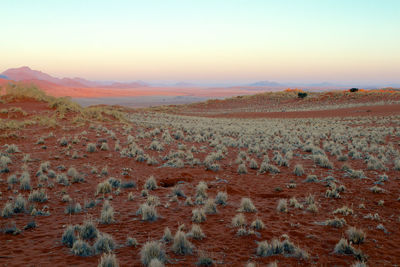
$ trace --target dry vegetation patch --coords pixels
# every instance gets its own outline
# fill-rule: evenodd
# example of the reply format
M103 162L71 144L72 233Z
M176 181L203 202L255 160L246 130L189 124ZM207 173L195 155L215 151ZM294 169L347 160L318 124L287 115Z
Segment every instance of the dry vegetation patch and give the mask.
M106 266L142 265L149 266L178 265L212 265L243 266L247 263L266 266L275 260L279 266L345 265L356 260L358 265L381 266L397 263L395 244L399 241L400 182L398 178L400 169L400 119L399 115L358 117L257 119L211 118L146 111L134 111L105 106L82 108L67 99L55 99L34 88L17 87L9 88L9 94L3 98L0 129L0 248L12 257L17 256L20 264L46 265L48 261L77 266L93 265ZM290 104L293 99L289 92L267 96ZM296 109L305 108L320 96L310 94ZM330 101L351 96L331 94ZM41 245L26 248L26 244L33 240ZM52 252L40 258L44 249ZM208 102L211 108L220 103Z

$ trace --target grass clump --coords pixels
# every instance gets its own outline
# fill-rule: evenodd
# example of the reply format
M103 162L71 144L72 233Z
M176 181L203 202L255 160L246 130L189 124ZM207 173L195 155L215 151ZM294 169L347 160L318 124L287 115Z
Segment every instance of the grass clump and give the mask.
M362 251L356 249L349 243L347 239L343 238L341 238L339 242L335 245L334 252L334 253L338 254L353 255L355 258L364 262L367 258L367 256L362 253Z
M256 219L251 223L250 227L256 230L261 230L265 228L265 225L261 219L258 218Z
M383 188L379 187L376 185L372 187L369 189L369 190L374 193L384 193L385 191Z
M257 247L256 254L261 257L267 257L281 254L287 256L292 256L303 259L307 259L309 257L308 253L297 247L288 239L286 239L282 241L276 239L272 239L270 242L266 241L259 242Z
M83 224L79 229L79 233L81 238L85 240L90 240L95 238L98 237L99 232L97 229L95 224L93 220L85 220Z
M204 209L200 208L202 209L196 209L192 210L192 218L191 220L196 223L201 223L205 221L206 221L206 215Z
M294 168L293 173L294 174L297 176L303 176L305 172L304 171L303 166L300 164L296 164Z
M75 229L73 225L68 225L64 232L62 236L62 243L68 247L72 247L75 242L77 239L77 237L75 235Z
M171 232L169 228L170 227L166 227L164 230L164 234L163 235L162 240L167 243L171 241L172 241L173 237Z
M298 202L298 200L294 197L293 197L289 199L289 206L292 207L300 209L303 209L304 208L302 204Z
M207 183L203 181L201 181L197 184L196 189L196 194L195 192L196 199L202 198L200 199L204 200L208 198L208 196L207 191L208 187Z
M345 216L350 215L354 214L353 213L353 210L350 208L346 206L342 206L344 207L339 208L335 210L334 210L333 214L341 214Z
M82 210L80 203L76 203L74 206L74 204L70 202L67 206L65 210L65 214L73 214L81 212Z
M351 228L347 229L346 234L349 240L350 241L354 244L360 244L364 242L366 236L365 232L361 229L358 229L354 227L349 227Z
M215 201L216 204L225 206L227 203L228 198L228 194L225 192L218 192L216 196Z
M21 231L17 226L15 222L16 221L12 221L8 223L7 223L4 228L3 231L6 235L7 234L17 235L21 233Z
M146 266L150 266L149 265L154 258L162 263L166 262L166 257L165 250L163 247L161 242L155 241L147 241L143 246L140 252L140 256L142 264Z
M310 203L306 210L312 212L312 213L316 213L318 212L318 208L316 204L314 203L311 204Z
M91 256L93 253L93 249L90 245L90 244L83 240L79 239L78 240L74 242L72 248L71 247L71 252L75 255L85 257L87 256Z
M346 226L346 220L343 218L339 218L335 217L334 219L330 219L325 221L325 225L330 226L337 228L342 228L345 224Z
M236 214L232 219L231 225L234 227L239 227L246 226L247 224L246 218L245 218L244 214L240 213L238 214Z
M181 188L181 186L179 185L177 185L173 187L171 191L172 191L171 194L173 196L182 197L186 197L186 196Z
M147 221L153 221L157 220L158 216L156 209L154 205L150 205L146 203L145 203L140 206L138 211L137 214L141 214L142 216L142 220Z
M32 202L46 202L48 199L48 197L46 193L45 189L41 189L39 190L35 190L30 193L28 197L28 200Z
M316 175L307 175L306 179L303 181L308 183L315 182L319 182L319 181Z
M150 176L146 181L144 187L144 189L149 190L153 190L157 189L157 183L154 177L155 176Z
M212 266L214 265L214 261L209 254L203 251L200 251L199 254L198 261L196 263L197 266Z
M364 262L363 262L358 261L354 263L349 267L367 267L367 264Z
M18 183L18 179L16 175L14 174L10 175L7 179L7 181L8 185L18 184L16 183Z
M67 172L67 176L71 177L71 182L74 183L83 182L84 180L84 179L78 172L74 167L70 167Z
M87 150L86 148L87 152L92 153L96 151L96 145L93 143L88 143L87 146Z
M211 198L207 200L204 206L205 213L208 214L215 214L217 213L217 209L214 199L211 199Z
M20 189L23 190L31 190L31 179L29 173L25 171L26 172L23 172L20 178Z
M97 237L95 244L94 242L94 249L96 253L108 253L115 249L116 246L114 241L111 235L103 233Z
M7 218L12 217L13 214L14 216L14 210L13 203L9 201L9 202L6 203L2 210L1 215L3 218Z
M193 249L193 245L191 244L189 240L188 241L184 232L179 230L175 235L173 241L172 250L175 254L184 255L188 254L192 254Z
M64 137L62 137L59 141L60 146L67 146L68 144L68 140Z
M244 163L240 163L242 164L239 164L237 172L240 174L247 174L247 172L248 172L245 164Z
M344 238L341 238L339 242L335 245L334 252L334 253L339 254L353 254L355 250L354 247L351 246L351 244L349 244L348 240Z
M25 225L24 230L26 230L33 229L37 227L37 225L35 221L30 221L26 224L28 225Z
M12 163L12 160L7 156L4 155L0 156L0 173L8 173L10 171L8 167L8 164Z
M137 247L139 244L137 240L136 239L136 238L131 237L127 237L127 243L126 241L127 246L133 247Z
M106 253L102 255L99 262L98 267L119 267L118 261L117 260L115 254L110 253Z
M20 152L20 151L17 145L13 144L9 145L7 144L5 145L6 147L5 151L10 154L16 153Z
M319 166L325 168L332 169L333 167L333 165L329 160L327 156L319 154L320 155L314 155L313 157L314 163L315 163Z
M104 141L101 145L100 150L104 151L108 151L109 149L109 147L107 143L105 142Z
M105 182L102 182L97 185L96 194L96 195L103 194L111 193L112 192L112 188L111 184L107 181L103 181Z
M205 236L205 235L202 230L200 226L201 225L193 224L191 229L189 233L187 234L188 236L193 238L197 240L201 240L206 237Z
M110 204L108 200L106 200L103 205L100 217L100 222L103 224L110 224L114 222L115 222L114 217L114 210L112 206Z
M56 177L56 182L60 184L65 186L69 186L70 184L70 183L67 176L66 175L62 173L63 174L58 174Z
M277 206L277 211L280 212L288 212L287 201L286 199L280 199Z
M241 212L256 212L257 210L253 203L252 202L250 198L242 198L241 201L241 203L238 211Z
M160 260L156 259L152 259L149 264L148 266L151 267L163 267L165 266Z
M26 200L20 193L15 200L14 203L13 207L13 211L16 213L24 212L26 208Z

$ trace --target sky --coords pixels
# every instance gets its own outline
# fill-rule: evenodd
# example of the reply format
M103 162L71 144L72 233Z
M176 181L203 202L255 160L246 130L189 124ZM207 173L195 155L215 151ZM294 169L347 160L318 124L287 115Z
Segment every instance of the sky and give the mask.
M60 77L83 77L95 80L116 80L123 81L142 80L152 82L231 83L245 83L263 80L283 82L294 82L377 83L381 84L400 83L400 0L225 0L159 0L133 1L71 0L65 1L43 0L1 0L0 5L0 72L13 67L27 66Z

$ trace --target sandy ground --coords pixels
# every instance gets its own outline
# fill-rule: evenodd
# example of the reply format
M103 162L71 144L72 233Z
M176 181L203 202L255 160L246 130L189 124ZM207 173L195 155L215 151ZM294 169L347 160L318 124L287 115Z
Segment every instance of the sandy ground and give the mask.
M248 168L248 174L239 175L232 164L237 154L229 149L228 156L221 162L222 172L206 171L203 166L179 168L152 166L138 162L131 158L122 158L114 149L115 141L102 132L98 132L86 126L76 126L71 123L72 116L61 120L55 129L33 126L17 130L15 137L1 138L0 143L2 153L5 144L16 144L21 152L11 155L10 173L0 173L1 207L20 193L27 197L29 192L19 190L18 184L8 189L7 178L10 174L20 174L23 154L30 153L32 160L27 163L34 189L38 188L39 182L35 174L41 162L50 161L51 167L58 174L67 172L57 168L62 165L68 168L73 166L85 177L85 181L67 186L59 185L52 179L44 183L49 198L48 202L35 204L38 209L48 206L51 216L32 216L28 214L17 214L9 218L0 218L1 229L11 221L15 221L18 228L22 229L28 222L35 220L37 228L23 231L18 235L0 233L0 266L95 266L101 255L82 257L72 255L69 249L61 243L62 234L67 224L81 224L87 216L99 220L101 204L77 214L68 215L63 212L68 204L61 202L62 192L67 192L74 201L83 205L86 200L96 200L95 192L97 184L110 177L115 177L124 181L135 181L137 188L121 189L119 196L114 193L105 196L112 196L111 204L115 210L115 223L108 225L98 224L98 230L112 235L118 246L115 252L121 266L140 266L140 248L147 240L160 240L165 227L169 227L174 235L179 225L185 224L186 231L190 231L192 207L184 206L185 199L180 197L178 202L169 202L169 194L173 185L181 182L184 193L193 198L198 181L207 181L209 197L215 197L218 191L228 192L229 197L227 206L218 206L218 214L208 215L206 221L200 224L206 238L200 241L191 240L195 247L193 255L180 256L173 253L170 244L165 245L169 266L193 266L197 260L197 252L201 250L208 251L218 266L244 266L248 262L256 262L260 267L276 260L279 266L348 266L356 260L350 255L339 255L332 253L335 245L343 235L348 226L341 229L317 224L333 217L331 211L344 205L354 208L354 215L342 216L348 225L364 229L367 233L366 241L360 245L353 245L368 255L368 266L395 266L400 264L399 232L400 184L399 172L394 170L391 164L386 174L391 178L382 187L387 191L383 194L375 194L369 191L371 180L358 180L343 178L345 173L340 170L341 163L330 157L336 166L332 171L315 166L311 160L295 160L321 178L330 175L338 178L347 189L340 199L324 198L326 188L316 183L304 183L305 176L299 177L292 173L294 163L289 167L280 167L281 174L260 174ZM262 118L289 118L347 116L384 116L400 114L400 105L351 108L329 111L253 113L240 113L220 114L215 117ZM294 243L309 253L311 258L305 260L279 255L258 258L255 253L259 241L277 238L286 233ZM256 218L261 218L267 227L254 235L240 237L236 235L237 229L230 226L231 220L236 213L242 197L250 197L258 210L258 213L245 213L246 219L250 223ZM156 222L144 222L135 214L139 206L146 198L140 195L145 180L153 174L160 187L149 194L159 196L162 205L156 208L161 216ZM24 115L0 114L1 119L23 120L35 115L52 116L54 111L48 108L46 104L30 100L14 103L0 104L0 108L20 107L29 114ZM279 199L296 196L301 203L311 192L318 202L318 213L290 208L288 213L277 213L276 206ZM96 141L106 137L110 151L86 152L86 143ZM64 136L70 138L81 133L87 131L86 139L82 138L68 150L58 144L57 140ZM114 121L100 124L113 130L124 147L126 138L122 133L122 125ZM379 222L363 218L368 214L378 212L389 234L375 228ZM364 160L351 160L351 166L355 169L363 169L368 177L376 177L376 172L366 170ZM125 246L127 235L136 238L140 244L137 248ZM108 165L108 175L92 174L90 169L96 166L99 170ZM46 136L52 131L55 136L45 140L46 149L35 142L41 137ZM147 147L152 140L147 138L138 143L142 147ZM175 142L161 153L166 154L172 149L178 150ZM79 159L72 159L68 152L78 151ZM390 137L386 142L399 143L400 137ZM213 149L207 146L206 153L195 154L201 159ZM128 192L133 192L135 201L127 201ZM297 188L287 188L289 181L296 183ZM133 123L132 135L137 134L138 127ZM200 144L182 141L187 147ZM157 156L158 152L146 151L150 155ZM378 200L384 200L384 206L378 206ZM54 188L47 188L48 183L54 184ZM361 203L365 205L365 209L358 207ZM171 205L167 208L163 206L167 203Z

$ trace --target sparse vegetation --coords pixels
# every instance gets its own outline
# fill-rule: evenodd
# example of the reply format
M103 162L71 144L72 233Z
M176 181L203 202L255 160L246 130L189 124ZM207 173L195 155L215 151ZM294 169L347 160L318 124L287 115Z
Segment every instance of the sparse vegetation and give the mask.
M193 246L187 238L185 233L179 230L178 230L174 237L173 241L172 250L175 254L185 255L188 254L192 254L193 250Z
M98 267L118 267L119 265L116 257L115 254L107 253L106 253L102 255L99 262Z
M157 183L154 177L155 176L150 176L146 181L145 186L144 184L144 189L149 190L153 190L157 189Z
M301 164L297 164L294 169L293 172L296 176L300 176L304 175L304 170L302 165Z
M365 234L363 230L355 228L356 227L350 227L346 232L349 242L350 241L354 244L359 244L364 242L366 234Z
M80 239L77 239L73 244L71 251L74 255L85 257L87 256L91 256L93 253L93 248L87 242Z
M100 218L100 222L103 224L110 224L114 222L115 221L114 216L114 210L112 206L111 205L108 200L106 200L103 205L101 212Z
M261 257L266 257L279 254L288 255L294 256L301 259L305 259L309 258L308 253L297 247L288 239L286 239L282 241L276 239L272 239L271 242L265 241L259 242L258 245L257 249L256 254Z
M202 209L196 209L192 210L192 221L196 223L200 223L205 221L206 219L206 215L204 210Z
M280 212L288 212L287 204L287 200L285 199L280 199L277 206L277 211Z
M115 243L113 239L110 235L103 233L99 235L98 236L93 246L96 253L109 253L113 250L114 250L116 246Z
M191 229L189 233L187 234L188 236L197 240L201 240L206 237L202 230L200 226L201 225L193 224Z
M239 212L256 212L257 210L253 203L252 202L250 198L242 198L241 200L240 209L239 207Z
M215 203L219 205L225 205L227 204L228 194L225 192L218 192L216 197L215 199Z
M400 219L395 209L400 197L395 186L400 168L399 131L400 118L396 115L382 116L373 111L370 117L362 107L352 116L324 118L318 116L314 118L230 118L239 109L234 105L243 100L252 100L255 106L240 108L237 116L251 116L251 112L290 111L300 112L312 108L325 109L317 101L332 107L337 99L350 96L349 92L309 93L304 100L296 100L298 91L263 93L263 98L248 96L229 99L222 118L215 107L227 100L210 100L206 109L198 107L198 103L182 106L167 106L124 112L122 107L69 108L60 100L54 101L54 108L38 110L34 107L13 110L7 97L0 97L7 107L0 111L0 131L3 142L0 146L0 165L1 233L20 236L7 236L7 252L14 258L19 247L28 237L49 244L42 231L58 230L58 239L65 247L52 256L57 264L62 251L82 264L86 261L78 256L95 256L99 266L118 266L115 254L125 265L128 252L134 255L140 252L142 264L148 266L163 266L167 264L207 266L224 264L239 265L254 264L275 265L322 265L333 262L357 266L364 266L367 258L360 249L369 253L368 265L375 266L394 263L394 254L386 253L397 240L396 226ZM353 100L370 94L381 100L384 93L360 92L351 96ZM299 246L309 249L317 246L322 239L327 244L312 252L311 259ZM294 235L293 243L285 234L275 239L270 233L282 234L282 230ZM361 103L340 104L343 109L367 104ZM121 123L111 114L115 111L126 119ZM43 265L41 258L33 257L30 264ZM212 247L220 244L227 241L222 253ZM133 257L128 264L139 265L139 257ZM240 258L234 259L231 249L237 248ZM268 108L259 104L272 98ZM212 253L202 253L201 248L211 249ZM337 237L338 244L332 243L332 234ZM194 223L185 226L188 219ZM376 257L378 249L381 257Z
M239 213L235 215L232 220L231 224L233 227L237 227L246 226L247 222L245 217L244 214L240 213Z
M166 256L165 251L161 243L156 241L150 241L145 243L140 252L140 256L142 264L146 266L150 264L153 259L155 259L163 263L166 261Z

